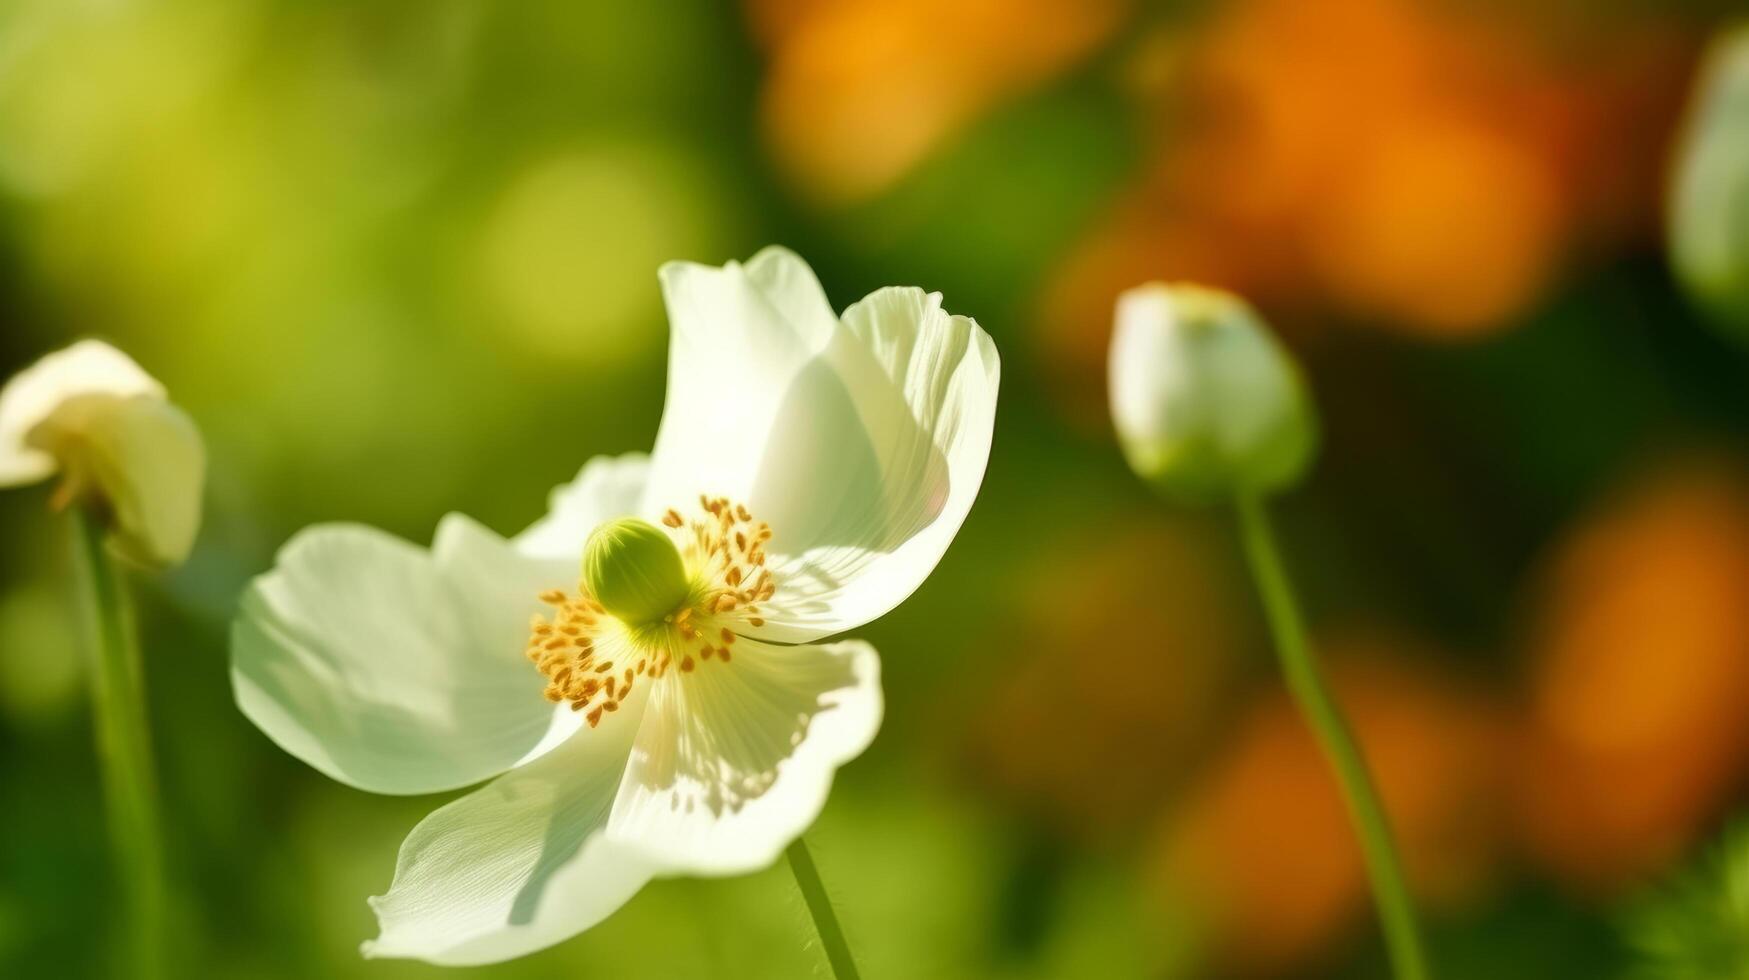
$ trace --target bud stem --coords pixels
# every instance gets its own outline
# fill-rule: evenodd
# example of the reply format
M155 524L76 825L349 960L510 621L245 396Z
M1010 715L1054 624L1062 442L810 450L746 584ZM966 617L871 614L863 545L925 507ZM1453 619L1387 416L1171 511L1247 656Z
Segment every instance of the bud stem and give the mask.
M1263 502L1253 494L1236 497L1239 532L1258 589L1288 687L1306 717L1336 775L1360 843L1391 962L1397 980L1429 980L1430 974L1405 879L1387 818L1363 756L1313 657L1290 581L1287 577Z
M83 506L71 510L77 564L83 581L82 610L88 622L87 642L93 647L89 661L97 753L107 802L109 828L122 891L126 901L129 942L120 975L144 978L163 977L166 893L158 808L139 651L124 589L105 543L104 524Z
M813 921L834 976L839 980L859 980L859 973L820 876L803 839L798 836L786 851L787 859Z

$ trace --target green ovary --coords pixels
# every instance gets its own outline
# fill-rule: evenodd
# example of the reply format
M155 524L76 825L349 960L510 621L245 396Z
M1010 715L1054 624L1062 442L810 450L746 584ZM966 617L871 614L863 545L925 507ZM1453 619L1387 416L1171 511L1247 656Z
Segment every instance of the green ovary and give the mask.
M636 627L658 622L681 606L689 597L690 585L680 553L668 535L654 525L636 518L621 518L598 527L587 540L582 561L582 581L585 588L605 610L626 625Z

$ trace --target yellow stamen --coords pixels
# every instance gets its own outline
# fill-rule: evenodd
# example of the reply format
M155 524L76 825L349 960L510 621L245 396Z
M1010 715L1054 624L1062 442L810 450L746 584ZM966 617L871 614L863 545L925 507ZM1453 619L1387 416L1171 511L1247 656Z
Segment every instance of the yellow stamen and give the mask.
M773 538L770 525L755 521L747 506L722 497L699 497L700 519L689 520L676 509L665 510L659 522L674 538L683 562L689 595L682 605L655 618L631 624L617 620L583 584L574 595L555 588L539 593L541 603L554 607L550 617L532 616L526 653L547 680L542 694L553 702L566 703L594 728L630 696L637 678L647 676L659 682L677 662L681 675L695 673L702 664L731 662L731 648L741 637L740 629L764 627L766 619L756 604L770 600L777 591L776 579L766 565L765 544ZM600 653L603 649L615 651L621 662ZM603 642L609 630L614 631L611 645Z

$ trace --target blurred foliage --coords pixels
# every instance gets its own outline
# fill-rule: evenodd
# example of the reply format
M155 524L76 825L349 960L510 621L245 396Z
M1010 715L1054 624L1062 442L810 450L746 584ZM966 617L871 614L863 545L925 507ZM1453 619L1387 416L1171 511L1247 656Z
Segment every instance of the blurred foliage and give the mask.
M1625 931L1641 961L1628 976L1650 980L1737 980L1749 976L1749 835L1741 825L1730 831L1700 867L1689 870L1646 899L1631 913Z
M664 326L654 269L674 257L721 263L777 240L810 258L839 306L890 282L925 285L990 329L1004 355L1004 397L985 491L938 575L867 635L883 652L889 708L882 737L840 779L813 846L869 977L1383 976L1349 839L1320 763L1281 697L1223 516L1168 512L1127 472L1108 429L1103 374L1114 296L1146 279L1205 280L1249 295L1305 362L1327 435L1310 483L1280 508L1294 570L1405 839L1448 976L1615 976L1638 960L1613 938L1622 896L1682 860L1743 798L1749 759L1749 356L1690 309L1661 243L1666 180L1699 57L1725 5L1467 0L1197 1L656 0L639 5L443 0L12 0L0 4L0 375L81 334L110 337L161 378L204 431L212 463L206 527L188 566L138 586L189 976L436 976L430 967L358 959L401 838L434 801L375 798L334 785L273 748L230 704L224 634L238 591L296 528L321 520L361 520L421 542L451 508L512 533L592 454L648 448L662 406ZM97 976L105 963L112 896L67 597L66 528L45 517L46 490L0 496L0 976ZM737 880L658 882L598 929L548 952L472 974L508 977L818 975L801 902L782 867ZM1718 930L1712 900L1668 903L1657 928L1691 949ZM1684 184L1696 213L1726 221L1742 182Z

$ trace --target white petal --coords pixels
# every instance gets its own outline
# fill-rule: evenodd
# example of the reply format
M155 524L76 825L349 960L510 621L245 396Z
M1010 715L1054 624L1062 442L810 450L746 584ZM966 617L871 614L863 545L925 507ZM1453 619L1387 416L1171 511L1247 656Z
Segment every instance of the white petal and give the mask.
M763 608L767 624L757 635L786 642L806 641L854 628L881 616L909 596L934 569L968 514L982 482L991 445L1000 367L993 341L973 320L942 311L939 295L910 287L878 291L845 312L844 327L824 359L831 369L831 394L823 381L809 408L792 415L749 506L774 527L772 568L780 586L775 600ZM850 405L842 423L824 405Z
M204 445L192 421L174 404L149 396L80 395L66 401L37 429L39 445L52 446L59 463L78 493L99 497L108 517L111 544L122 554L141 565L160 568L178 564L188 556L199 528L206 465Z
M164 388L125 354L107 344L94 340L85 340L44 357L9 380L0 392L0 486L20 485L44 479L56 471L57 464L52 455L28 443L31 432L67 401L82 395L109 395L121 398L143 396L164 399Z
M515 539L518 550L530 555L576 562L581 556L584 543L592 530L601 523L637 513L649 472L649 457L643 454L626 454L618 456L598 456L586 463L575 480L554 489L549 498L549 513Z
M720 269L683 262L666 264L660 274L671 327L668 383L664 413L655 446L643 513L658 514L670 507L692 509L699 494L728 495L744 503L758 478L778 419L796 407L791 392L798 377L811 368L837 331L837 321L812 270L795 254L776 247L763 250L744 265L732 262Z
M782 592L760 636L799 643L843 631L874 619L907 597L933 569L971 508L988 458L1000 369L994 345L974 321L943 312L939 296L916 289L882 289L835 318L809 268L791 252L767 248L745 266L669 265L662 274L673 328L667 403L641 511L651 517L671 507L690 512L699 494L728 497L746 505L775 532L768 550L780 560Z
M652 877L656 864L603 834L639 721L648 685L593 729L585 729L554 750L431 814L413 830L401 850L389 893L371 900L382 930L378 939L363 946L366 956L418 958L449 966L497 962L542 949L588 928L616 910Z
M543 699L544 680L524 656L530 617L541 609L538 592L572 581L574 568L520 556L504 541L463 516L450 514L440 526L431 552L369 527L325 525L303 531L284 546L273 571L256 579L243 599L232 637L232 680L239 708L285 750L339 781L375 792L409 794L457 788L491 777L557 744L579 724L571 713Z
M848 642L822 646L776 646L745 639L732 646L732 662L702 661L690 672L672 671L655 686L607 832L612 839L636 845L666 872L724 876L767 867L814 821L824 804L836 769L865 750L879 727L883 706L877 653L864 642Z

